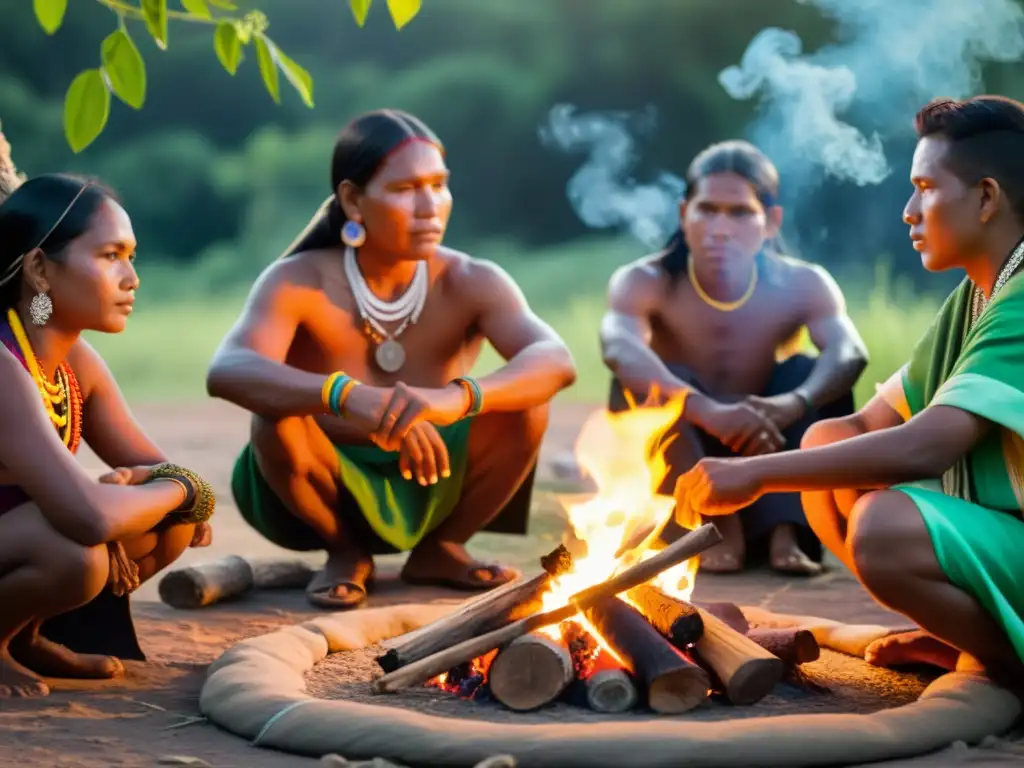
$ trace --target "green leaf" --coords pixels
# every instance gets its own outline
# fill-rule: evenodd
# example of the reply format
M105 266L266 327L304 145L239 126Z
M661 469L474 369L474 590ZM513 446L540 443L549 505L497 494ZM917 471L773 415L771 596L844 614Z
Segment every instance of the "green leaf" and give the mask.
M228 0L206 0L210 5L223 10L234 11L238 9L238 6Z
M272 44L272 54L284 75L299 94L306 106L310 108L314 108L313 93L313 79L307 71L283 52L277 46Z
M213 18L210 9L205 0L180 0L181 5L187 12L196 17L208 19Z
M167 0L141 0L141 5L146 25L150 33L159 47L164 51L167 47L168 21L167 10Z
M396 28L400 30L418 14L421 8L421 0L387 0L387 4Z
M280 104L280 96L279 77L273 54L267 41L263 35L256 35L255 42L259 69L265 85L268 92L276 103Z
M217 25L214 36L214 46L217 57L225 69L229 74L234 75L242 58L242 47L239 39L236 25L229 21L220 21Z
M125 29L121 28L111 33L101 44L101 60L104 73L112 90L123 102L136 109L141 109L145 101L146 89L146 73L143 59L139 51Z
M356 22L359 27L363 27L368 15L372 0L348 0Z
M79 153L95 140L103 130L109 117L111 98L100 69L92 68L80 72L71 83L65 95L64 118L65 135L70 147L75 153Z
M37 20L47 34L52 35L59 29L63 21L67 6L67 0L34 0L34 9Z

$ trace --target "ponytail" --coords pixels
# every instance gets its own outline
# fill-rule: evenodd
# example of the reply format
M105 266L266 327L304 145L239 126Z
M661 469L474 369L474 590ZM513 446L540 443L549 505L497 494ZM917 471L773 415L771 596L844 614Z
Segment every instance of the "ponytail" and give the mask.
M286 258L306 251L319 250L338 246L341 241L340 237L345 218L336 196L332 195L324 201L304 228L284 251L280 258Z

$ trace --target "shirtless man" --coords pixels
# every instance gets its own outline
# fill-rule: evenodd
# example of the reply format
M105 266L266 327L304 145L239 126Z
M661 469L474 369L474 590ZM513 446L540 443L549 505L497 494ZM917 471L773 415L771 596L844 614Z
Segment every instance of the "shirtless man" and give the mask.
M332 161L332 195L296 243L258 279L240 318L216 354L208 374L208 392L253 412L251 439L236 464L231 488L241 513L254 528L277 545L296 550L327 550L327 566L307 590L311 603L341 610L361 604L373 585L373 554L412 550L401 576L411 583L436 583L464 589L491 589L519 575L512 569L472 561L463 545L480 529L525 533L532 471L546 426L548 400L575 380L574 362L562 339L531 311L516 284L497 266L440 246L453 204L441 142L421 121L405 113L386 109L356 118L339 134ZM509 362L478 381L467 376L486 340Z
M684 411L667 455L671 470L661 489L670 494L678 476L703 456L750 455L799 448L802 435L816 420L848 414L853 410L852 388L868 362L865 346L847 315L841 290L823 268L783 256L778 237L783 212L778 205L778 172L762 153L747 142L729 141L709 147L695 158L687 174L687 196L680 206L681 230L665 250L620 268L611 278L607 311L600 331L604 359L614 376L610 406L614 411L626 407L625 390L641 402L654 390L664 398L686 393ZM767 543L771 567L786 573L811 575L820 572L821 545L808 526L797 493L765 495L739 515L716 518L725 540L702 557L701 568L719 573L742 570L749 545ZM819 352L817 359L801 354L784 355L797 349L804 327Z

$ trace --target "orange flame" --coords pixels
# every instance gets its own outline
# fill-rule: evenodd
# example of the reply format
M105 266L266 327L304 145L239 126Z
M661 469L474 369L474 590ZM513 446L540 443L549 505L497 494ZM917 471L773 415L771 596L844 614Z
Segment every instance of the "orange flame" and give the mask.
M620 550L646 529L660 528L673 513L674 499L656 492L669 470L663 454L672 440L665 440L666 434L682 414L684 399L674 397L662 406L632 406L619 414L604 410L593 413L583 427L576 444L575 453L580 466L594 481L598 491L584 500L561 498L575 538L585 546L585 553L574 552L574 569L553 581L551 589L544 597L543 610L553 610L565 605L572 594L606 580L635 562L638 554ZM687 599L693 590L698 561L693 558L660 574L653 582L669 594ZM583 624L609 653L616 654L585 619ZM696 527L698 521L677 521L689 528ZM651 556L654 552L647 550L638 553L641 560ZM558 637L558 627L547 629L552 637Z

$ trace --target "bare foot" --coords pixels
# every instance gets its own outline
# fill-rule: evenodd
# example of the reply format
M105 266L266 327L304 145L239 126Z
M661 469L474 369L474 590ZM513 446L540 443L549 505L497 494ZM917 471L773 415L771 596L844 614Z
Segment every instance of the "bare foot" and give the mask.
M961 652L922 630L916 630L886 636L871 643L865 650L865 660L874 665L885 667L912 664L929 664L948 671L956 669L958 658Z
M814 561L805 554L798 545L796 528L791 524L777 525L771 534L770 549L770 558L771 566L774 570L791 575L811 576L820 574L823 570L821 564Z
M499 586L521 576L521 572L513 568L476 561L470 556L463 545L450 542L422 542L411 553L400 575L407 583L419 585L434 585L466 590L488 590Z
M714 523L722 535L722 542L706 550L700 557L700 570L715 573L736 573L743 570L745 562L745 539L741 521L737 515L722 516L714 519Z
M50 692L48 687L39 676L15 661L6 648L0 652L0 700L17 697L36 698L48 696Z
M20 663L35 672L46 677L78 679L109 679L123 675L125 669L119 659L109 656L77 653L38 634L38 624L21 632L10 644L10 652Z
M314 576L306 590L307 598L314 606L334 610L344 610L356 607L365 602L375 580L375 566L372 558L356 549L348 549L339 552L329 553L324 569Z

